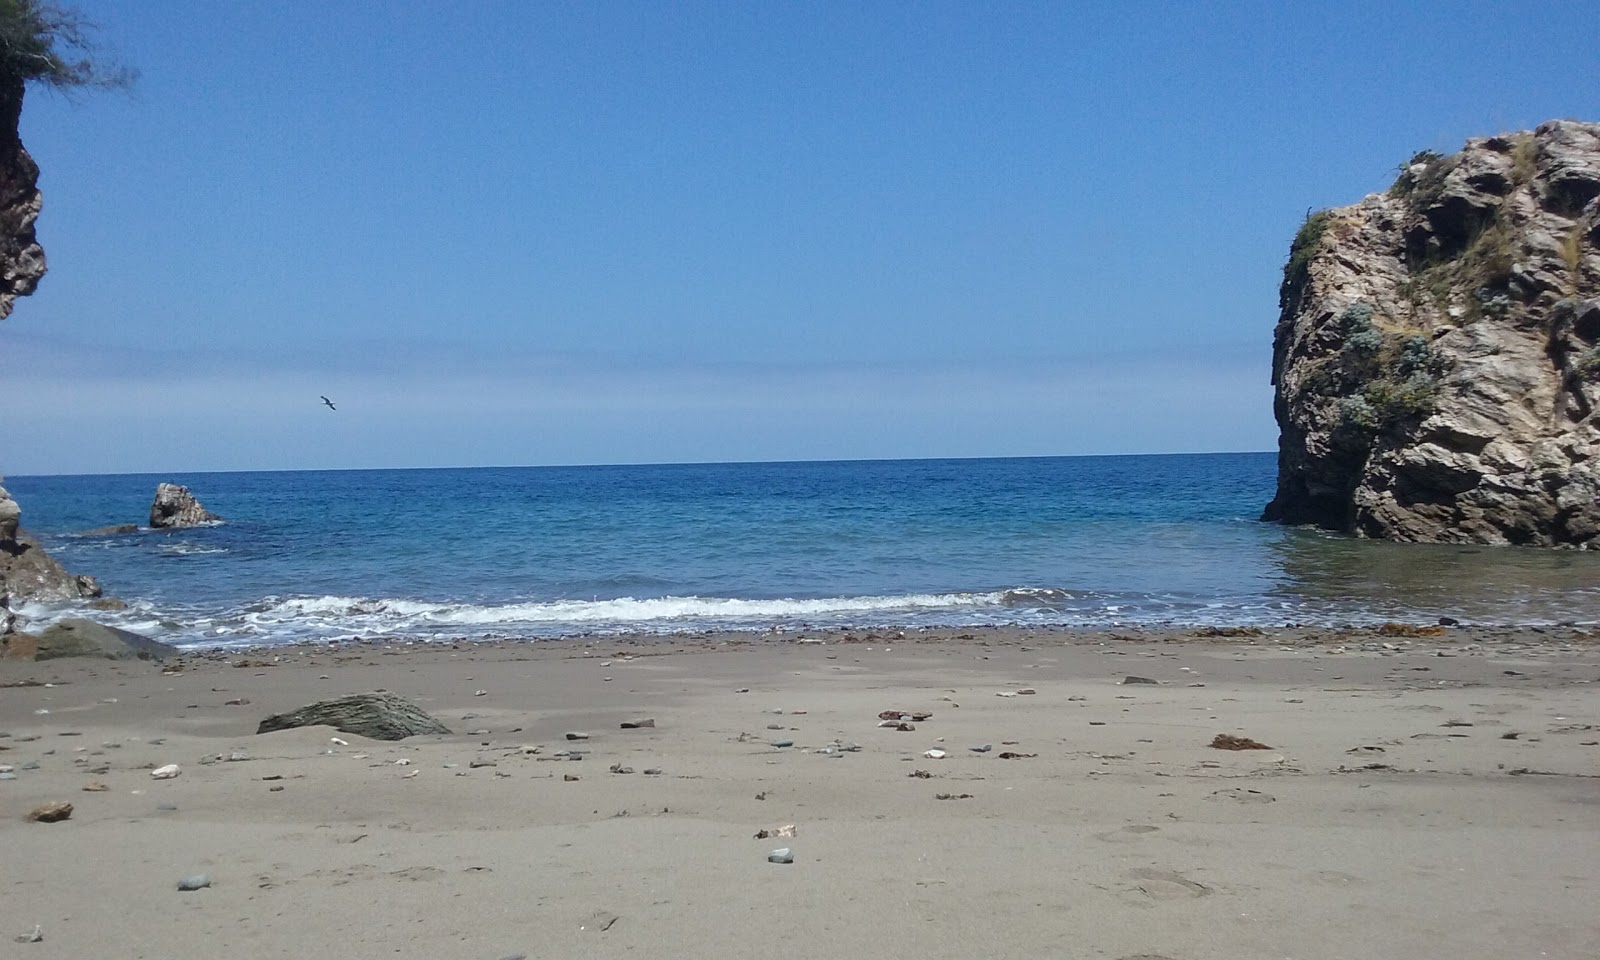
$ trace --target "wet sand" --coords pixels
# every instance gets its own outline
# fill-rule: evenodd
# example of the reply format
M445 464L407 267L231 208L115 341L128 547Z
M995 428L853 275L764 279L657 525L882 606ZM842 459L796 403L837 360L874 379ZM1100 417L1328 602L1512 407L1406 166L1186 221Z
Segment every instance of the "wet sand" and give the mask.
M94 661L0 662L0 683L51 683L0 688L0 764L16 768L0 789L0 955L28 958L393 957L842 957L1445 958L1600 957L1600 640L1578 629L1450 630L1441 638L1304 630L1204 639L1187 632L974 631L877 634L831 632L438 646L375 643L184 656L177 666ZM456 732L388 744L317 727L255 736L261 718L324 698L377 689L408 696ZM75 805L70 820L34 824L25 814L52 800ZM907 732L878 726L883 710L932 712ZM1223 751L1208 746L1217 733L1258 739L1270 750ZM207 873L210 888L179 893L179 877ZM172 762L182 775L155 781L150 769ZM767 862L776 847L792 848L793 864ZM752 836L793 823L793 839ZM580 762L555 756L573 747L590 751ZM620 730L635 718L653 718L654 728ZM39 926L41 942L12 943Z

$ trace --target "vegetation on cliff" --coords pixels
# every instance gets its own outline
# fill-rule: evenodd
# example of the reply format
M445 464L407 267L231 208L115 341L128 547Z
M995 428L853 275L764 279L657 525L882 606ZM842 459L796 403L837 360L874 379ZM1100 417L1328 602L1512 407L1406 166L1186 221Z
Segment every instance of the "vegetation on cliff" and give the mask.
M73 9L40 0L0 0L0 87L13 88L33 82L61 91L87 87L126 87L136 78L136 72L129 67L109 61L94 43L94 26Z

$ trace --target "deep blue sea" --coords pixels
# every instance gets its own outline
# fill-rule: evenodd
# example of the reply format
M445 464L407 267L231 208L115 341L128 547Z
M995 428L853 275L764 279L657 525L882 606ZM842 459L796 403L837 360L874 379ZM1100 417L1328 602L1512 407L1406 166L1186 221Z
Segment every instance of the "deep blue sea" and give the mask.
M29 527L72 572L96 575L107 594L130 602L118 624L174 643L238 645L364 637L460 639L781 627L887 626L1356 623L1392 619L1514 623L1593 622L1600 610L1600 556L1578 552L1362 542L1256 520L1275 487L1273 454L1204 455L24 477L6 478ZM110 524L146 521L155 486L161 480L184 483L225 523L180 531L85 537L81 531ZM37 623L73 612L67 607L26 607Z

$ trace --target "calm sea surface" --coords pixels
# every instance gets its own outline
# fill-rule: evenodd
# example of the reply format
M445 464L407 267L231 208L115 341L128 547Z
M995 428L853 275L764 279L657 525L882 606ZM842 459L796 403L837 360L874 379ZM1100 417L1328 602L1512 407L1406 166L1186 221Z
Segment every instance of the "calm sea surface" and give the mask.
M848 625L881 626L1338 623L1451 616L1475 623L1593 622L1600 613L1600 555L1555 551L1366 543L1256 521L1273 491L1276 459L1270 454L1219 455L83 476L9 477L5 483L24 508L24 521L71 570L97 576L108 594L131 602L118 624L174 643L248 644L363 636L454 638ZM107 524L145 521L155 486L162 479L186 484L227 523L198 529L89 537L79 532ZM24 611L42 622L72 611L36 605Z

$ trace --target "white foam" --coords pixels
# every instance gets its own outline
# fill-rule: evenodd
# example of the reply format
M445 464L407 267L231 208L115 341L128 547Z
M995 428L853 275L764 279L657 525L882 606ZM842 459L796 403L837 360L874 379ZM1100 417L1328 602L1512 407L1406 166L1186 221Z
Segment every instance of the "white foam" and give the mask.
M635 623L667 620L774 619L859 613L970 608L1000 604L1001 593L957 593L803 599L751 599L698 597L624 598L600 600L565 600L492 605L436 603L405 599L379 599L341 596L271 599L245 618L255 624L276 625L302 621L372 621L390 628L451 627L533 624Z

